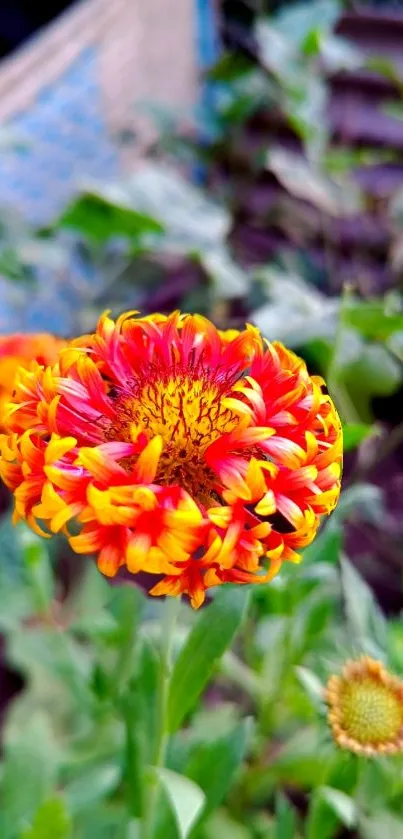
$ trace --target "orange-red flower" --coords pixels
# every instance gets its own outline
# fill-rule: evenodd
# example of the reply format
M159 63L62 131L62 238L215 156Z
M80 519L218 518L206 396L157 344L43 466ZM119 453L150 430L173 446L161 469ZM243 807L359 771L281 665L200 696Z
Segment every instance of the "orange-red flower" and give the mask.
M12 397L15 379L19 367L29 368L33 360L40 364L45 365L53 364L57 360L58 352L65 342L48 333L37 333L33 334L13 334L0 337L0 426L3 425L3 415L5 411L5 407Z
M65 530L72 548L80 554L96 553L100 570L111 577L124 565L131 573L146 572L157 576L151 595L188 594L194 607L201 606L207 588L226 582L245 583L270 581L285 560L299 561L298 549L313 541L321 516L332 511L339 497L342 444L340 421L330 397L323 391L323 380L309 376L304 362L279 343L266 343L255 328L248 325L244 331L219 332L206 318L174 312L169 318L160 314L142 318L127 312L115 322L104 314L94 334L74 341L61 351L56 366L19 372L14 403L8 409L8 434L1 439L1 477L15 493L15 519L23 518L42 533Z

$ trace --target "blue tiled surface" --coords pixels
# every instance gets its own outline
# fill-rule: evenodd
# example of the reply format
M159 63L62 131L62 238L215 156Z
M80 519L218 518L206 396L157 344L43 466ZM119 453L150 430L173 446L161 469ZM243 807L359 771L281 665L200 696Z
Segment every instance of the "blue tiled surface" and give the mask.
M30 110L17 115L9 125L16 133L27 141L26 148L4 152L0 158L1 205L10 203L36 224L48 223L61 209L71 195L78 180L84 177L108 179L116 175L118 162L116 150L108 135L103 116L97 54L96 48L91 48L84 51L60 79L41 91Z
M79 181L86 178L106 180L115 178L118 171L118 157L116 149L108 135L103 113L97 50L92 48L84 51L64 74L53 84L43 88L32 107L25 112L18 115L8 124L17 137L27 141L24 147L3 151L0 156L0 211L5 212L8 204L36 226L49 223L63 208L74 192ZM52 271L40 271L36 290L29 291L29 305L6 283L0 283L0 332L9 332L20 329L35 330L47 329L64 335L75 331L75 312L81 302L80 291L89 281L97 283L96 275L89 278L72 253L70 266L65 274L63 283Z

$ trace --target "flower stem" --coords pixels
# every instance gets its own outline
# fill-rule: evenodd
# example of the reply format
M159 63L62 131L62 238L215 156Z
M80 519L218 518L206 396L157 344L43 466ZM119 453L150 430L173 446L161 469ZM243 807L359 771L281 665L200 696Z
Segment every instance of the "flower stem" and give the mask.
M165 609L165 614L161 624L161 642L158 693L158 726L153 763L153 770L162 768L164 764L169 737L167 725L167 713L172 661L172 648L177 618L180 606L180 598L167 597L164 605ZM142 826L141 839L152 839L154 831L155 819L158 803L159 781L155 774L150 780Z

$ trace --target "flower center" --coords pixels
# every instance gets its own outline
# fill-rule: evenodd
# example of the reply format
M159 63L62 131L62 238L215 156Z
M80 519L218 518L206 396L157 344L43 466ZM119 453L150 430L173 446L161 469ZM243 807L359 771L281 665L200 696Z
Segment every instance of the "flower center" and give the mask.
M156 480L161 484L167 485L177 483L204 504L210 505L214 497L215 475L204 461L204 454L209 445L223 434L234 429L239 421L239 417L225 406L224 397L228 395L228 388L212 382L203 377L193 378L186 372L163 380L151 376L149 381L133 388L133 393L128 395L127 390L115 400L117 419L108 433L108 438L130 440L133 426L143 429L150 439L161 434L164 444Z
M385 685L378 682L374 679L368 677L358 681L350 681L343 686L340 703L343 727L348 735L363 745L389 742L397 737L402 726L403 722L402 706L394 692Z

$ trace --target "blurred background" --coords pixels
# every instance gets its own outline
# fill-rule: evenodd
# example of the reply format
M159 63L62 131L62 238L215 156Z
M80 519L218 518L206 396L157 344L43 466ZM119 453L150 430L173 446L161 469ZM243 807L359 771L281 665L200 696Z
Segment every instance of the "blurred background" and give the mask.
M403 0L280 2L260 0L85 0L29 4L18 0L11 7L2 2L0 17L0 333L49 331L65 338L91 329L104 308L170 311L174 307L206 314L220 327L238 326L247 320L256 323L268 339L281 339L304 357L311 371L324 375L346 425L345 503L341 520L345 549L392 620L403 608L403 526L401 510L403 463ZM1 573L14 562L8 511L3 518ZM22 684L19 674L8 666L2 671L4 701ZM65 591L75 573L68 553L62 547L58 573Z

